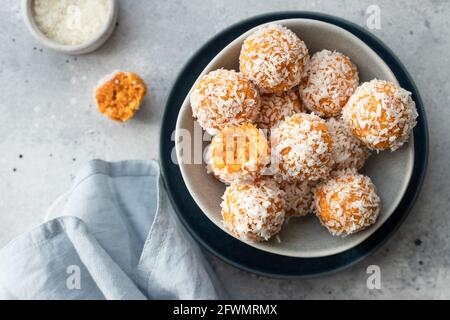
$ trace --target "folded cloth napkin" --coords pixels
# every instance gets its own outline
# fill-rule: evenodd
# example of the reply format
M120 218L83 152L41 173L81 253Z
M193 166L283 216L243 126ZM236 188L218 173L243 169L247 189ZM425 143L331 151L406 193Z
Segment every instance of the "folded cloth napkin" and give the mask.
M0 299L208 299L227 298L222 288L200 250L180 225L172 209L160 177L159 164L154 161L127 161L112 163L94 159L78 175L64 207L58 217L15 239L0 251Z

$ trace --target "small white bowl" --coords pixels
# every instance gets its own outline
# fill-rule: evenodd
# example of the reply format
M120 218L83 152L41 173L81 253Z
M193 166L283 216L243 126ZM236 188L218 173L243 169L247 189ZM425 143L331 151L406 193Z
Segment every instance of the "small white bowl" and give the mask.
M332 237L312 213L303 218L292 218L283 228L279 235L280 242L275 236L268 242L248 244L261 250L285 256L308 258L322 257L341 253L358 245L375 232L391 215L395 210L403 197L411 177L414 161L414 149L413 136L410 142L395 152L383 152L378 155L374 154L370 157L362 172L370 176L376 186L382 202L382 206L378 220L374 225L361 232L345 238ZM309 19L289 19L275 22L287 27L299 35L305 42L312 54L322 49L337 50L350 57L358 67L361 83L376 78L398 83L395 76L387 64L374 51L358 38L346 30L328 23ZM222 224L220 202L226 186L206 172L205 164L191 164L183 163L181 156L183 145L177 138L176 142L177 158L184 181L194 200L209 219L225 232L230 233ZM238 37L226 47L211 61L198 78L210 71L220 68L239 70L239 55L244 39L256 29L255 28ZM188 94L180 110L176 126L176 137L182 136L182 130L190 131L190 136L195 138L194 122ZM196 145L192 142L189 154L194 155ZM206 148L206 141L202 148Z
M29 30L36 40L46 47L51 49L57 51L72 55L79 55L89 53L94 51L104 44L112 34L115 28L118 16L119 4L118 6L117 0L108 0L109 4L109 9L107 22L99 33L99 34L89 41L83 44L77 45L67 45L59 43L49 38L40 31L35 22L33 15L33 4L34 0L22 0L22 11L25 22Z

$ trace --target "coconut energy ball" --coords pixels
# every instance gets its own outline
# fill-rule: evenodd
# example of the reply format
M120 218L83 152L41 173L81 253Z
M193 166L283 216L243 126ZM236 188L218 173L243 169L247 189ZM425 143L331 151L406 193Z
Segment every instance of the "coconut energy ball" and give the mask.
M233 70L220 69L211 72L202 77L195 87L190 97L190 101L194 117L197 118L198 122L202 128L212 135L219 133L221 129L231 126L238 126L243 124L254 123L258 117L260 106L260 96L253 84L240 73Z
M299 84L306 63L309 58L308 50L304 42L294 33L290 30L280 25L275 24L271 24L260 28L252 34L245 40L240 53L240 71L255 84L262 93L271 93L288 90Z
M276 182L264 179L250 183L234 183L227 187L221 202L223 222L227 229L238 238L246 241L257 242L268 240L274 235L279 232L284 221L285 217L284 205L285 205L283 194Z
M327 176L332 168L332 150L333 146L332 139L325 121L319 117L312 114L298 113L281 122L274 133L272 148L278 165L279 173L284 180L292 180L297 179L309 181L316 181Z
M348 57L336 51L323 50L314 54L311 58L310 62L307 64L305 73L300 85L300 91L302 102L305 108L323 117L331 117L340 115L343 107L359 85L359 80L357 68Z
M347 128L341 119L329 118L327 121L328 128L333 141L332 157L334 162L333 169L340 170L350 168L361 169L370 154L369 150L362 142L352 135L351 131Z
M360 231L375 223L379 214L380 206L380 199L376 193L374 185L369 177L359 174L353 169L338 171L333 174L334 177L317 187L315 191L315 208L316 214L323 226L325 226L332 235L341 236L349 235Z
M302 217L313 211L313 189L310 183L305 181L295 180L293 181L282 181L280 184L280 189L284 191L285 195L285 205L286 217Z
M116 72L102 79L95 91L95 98L97 105L99 111L111 119L117 121L125 122L132 118L137 110L139 109L147 92L147 88L145 83L137 74L129 72Z
M407 142L412 131L416 123L417 113L415 104L411 97L411 93L401 88L394 83L375 79L369 82L364 83L358 87L347 103L343 110L343 119L345 123L351 130L354 136L361 140L367 147L373 150L380 151L388 149L394 151Z
M249 124L238 127L230 127L223 130L211 140L209 155L207 162L207 169L223 182L229 184L235 181L251 181L262 175L263 171L270 161L268 142L264 133L253 125Z
M256 122L259 128L268 129L275 127L283 120L287 117L291 116L296 113L302 112L304 111L300 102L299 96L295 88L290 90L272 94L264 95L261 96L261 104L260 113L257 122Z

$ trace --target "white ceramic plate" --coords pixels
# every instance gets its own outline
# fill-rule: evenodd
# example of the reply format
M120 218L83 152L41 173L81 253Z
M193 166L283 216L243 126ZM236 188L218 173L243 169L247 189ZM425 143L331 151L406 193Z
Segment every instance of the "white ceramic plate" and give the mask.
M411 176L414 159L414 148L411 137L410 143L393 153L387 151L371 157L362 171L373 179L382 202L382 206L379 218L375 225L359 233L343 238L331 236L313 214L303 218L293 218L288 221L280 233L278 239L274 237L270 241L262 243L247 243L252 246L262 250L277 254L295 257L318 257L336 254L356 246L367 238L388 219L399 203L405 191ZM368 81L375 78L397 82L395 76L386 64L375 52L359 39L345 30L331 24L315 20L303 19L288 19L274 22L283 25L295 32L306 44L311 54L322 49L337 50L350 57L358 68L361 82ZM221 197L225 189L224 185L206 172L205 164L195 164L181 163L181 157L182 147L177 138L176 146L181 172L185 183L194 200L208 218L224 231L230 234L223 226L220 209ZM206 67L199 78L210 71L220 68L233 69L238 70L238 60L241 47L244 40L254 29L239 37L222 50ZM195 118L193 118L188 94L179 112L176 128L176 136L179 137L183 129L191 132L193 136ZM196 145L192 144L192 153Z

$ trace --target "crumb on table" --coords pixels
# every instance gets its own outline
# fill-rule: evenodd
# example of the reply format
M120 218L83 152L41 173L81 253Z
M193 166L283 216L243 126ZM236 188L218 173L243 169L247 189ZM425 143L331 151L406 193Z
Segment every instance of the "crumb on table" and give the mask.
M139 109L146 94L147 88L143 80L136 74L129 72L117 72L110 78L96 89L96 98L98 109L101 113L107 116L112 120L125 122L132 118L137 110Z

